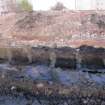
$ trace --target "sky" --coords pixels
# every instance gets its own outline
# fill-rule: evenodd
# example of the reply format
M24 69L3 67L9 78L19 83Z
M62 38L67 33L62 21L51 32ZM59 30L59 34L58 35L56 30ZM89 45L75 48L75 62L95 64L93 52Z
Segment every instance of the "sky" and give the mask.
M58 2L60 2L64 4L67 8L71 9L75 9L75 1L77 1L76 5L77 3L77 8L80 9L91 9L92 5L91 1L93 0L30 0L31 4L32 3L34 11L35 10L47 10L51 8L53 6Z

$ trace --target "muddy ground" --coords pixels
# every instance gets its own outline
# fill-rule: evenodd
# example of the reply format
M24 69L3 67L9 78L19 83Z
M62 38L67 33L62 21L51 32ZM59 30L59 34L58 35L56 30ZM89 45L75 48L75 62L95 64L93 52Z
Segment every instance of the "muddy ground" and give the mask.
M103 73L96 73L94 74L86 72L83 72L79 70L74 71L74 70L58 68L50 68L49 66L43 65L34 65L36 64L28 65L11 65L7 63L5 64L0 64L0 105L105 105L105 74Z
M0 105L105 105L105 49L103 48L96 48L89 46L82 46L76 49L68 47L59 47L61 48L56 47L52 48L48 47L40 46L38 47L14 48L2 48L2 50L0 50Z

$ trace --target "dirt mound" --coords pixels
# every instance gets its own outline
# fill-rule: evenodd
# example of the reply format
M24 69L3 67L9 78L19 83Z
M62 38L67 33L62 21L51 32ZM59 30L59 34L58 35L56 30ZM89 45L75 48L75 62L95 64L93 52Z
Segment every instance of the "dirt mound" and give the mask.
M35 28L35 25L36 27L42 23L43 24L44 22L44 25L48 25L53 23L51 22L52 16L47 15L40 12L34 12L36 13L31 12L33 13L24 14L20 19L18 19L15 25L18 27L16 28L24 29L28 29L29 30L33 28Z
M27 13L19 13L12 15L8 17L8 15L4 21L5 22L1 22L0 28L3 29L5 29L1 32L5 37L10 36L16 43L16 41L20 41L25 44L26 44L28 40L29 45L30 44L35 45L39 44L38 45L42 44L43 45L52 45L53 43L57 43L58 46L67 46L76 47L84 44L92 46L91 45L98 47L104 47L105 39L105 30L104 32L105 26L104 21L105 13L104 11L100 12L101 11L70 11L66 10L64 11L39 11ZM11 16L12 20L9 20L9 23L12 23L8 25L8 18L10 18ZM6 29L4 28L6 25ZM1 17L0 19L1 21ZM100 42L101 40L101 44Z

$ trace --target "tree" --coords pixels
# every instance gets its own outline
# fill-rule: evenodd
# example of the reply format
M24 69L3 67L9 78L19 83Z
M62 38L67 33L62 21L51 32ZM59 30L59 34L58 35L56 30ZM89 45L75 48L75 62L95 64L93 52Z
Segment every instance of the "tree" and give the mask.
M53 7L50 9L54 10L58 10L58 11L62 10L66 8L61 2L57 2L57 4Z
M21 9L24 11L33 11L33 7L32 6L29 2L28 0L20 0L19 4Z

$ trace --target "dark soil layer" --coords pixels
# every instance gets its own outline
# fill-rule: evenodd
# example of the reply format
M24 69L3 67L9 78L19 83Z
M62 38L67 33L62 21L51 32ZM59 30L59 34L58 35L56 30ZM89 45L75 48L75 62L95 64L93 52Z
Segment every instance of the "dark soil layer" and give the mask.
M83 68L87 68L93 70L100 69L104 69L105 67L105 49L103 48L96 48L89 46L82 46L76 49L77 48L63 47L59 48L56 47L52 48L43 46L39 46L37 47L13 48L12 47L4 50L4 49L2 49L0 51L0 58L1 62L7 61L8 58L11 64L43 64L49 65L51 64L51 60L55 60L55 65L56 67L67 68L74 69ZM80 67L77 67L79 63ZM3 53L3 50L5 51Z
M67 47L59 48L53 48L45 47L41 46L43 47L34 47L25 49L25 53L23 48L11 48L11 50L8 49L9 51L10 56L7 55L3 57L1 57L1 61L6 62L8 58L9 62L10 63L0 64L0 105L11 105L7 102L13 103L12 105L18 105L17 99L19 101L21 98L19 105L72 105L105 105L105 73L104 75L105 69L105 49L101 48L96 48L88 46L80 46L82 47L76 49ZM25 100L23 104L22 104L21 100ZM55 62L55 65L50 65Z
M10 68L8 68L4 65L0 66L0 105L11 105L12 102L12 105L104 105L105 103L105 79L102 78L104 77L99 77L103 80L98 80L98 76L94 78L92 82L91 77L92 79L91 75L90 78L87 78L87 76L84 72L84 74L79 73L76 77L71 71L66 71L69 72L65 75L63 72L62 77L62 79L67 78L63 76L69 76L68 74L71 73L72 77L72 81L75 81L77 77L78 80L77 82L74 82L69 83L69 82L68 80L64 82L67 82L70 84L69 85L62 84L62 82L58 81L60 78L56 77L56 81L54 80L54 76L52 80L44 80L39 76L38 78L40 79L33 79L31 77L25 76L27 75L23 73L25 69L21 70L21 66L20 68L18 64L15 69L15 67L9 65ZM36 78L35 77L41 69L36 70L34 66L33 70L29 69L29 73L31 70L32 74L30 75L34 75L34 78ZM53 71L57 70L56 69L53 68ZM44 74L41 73L42 77L43 77ZM45 69L45 68L43 65L42 67ZM73 73L77 74L75 73L79 71L77 71ZM78 79L78 75L80 79Z
M27 100L27 104L24 105L28 105L62 105L104 105L105 103L105 86L100 86L96 84L87 84L89 83L82 85L84 84L76 85L71 85L70 87L59 85L61 84L51 84L43 82L34 81L24 80L14 81L16 80L4 79L0 78L0 93L1 97L6 96L15 97L15 99L19 97L24 98ZM34 104L34 101L37 101L38 104ZM6 104L1 104L4 105Z

